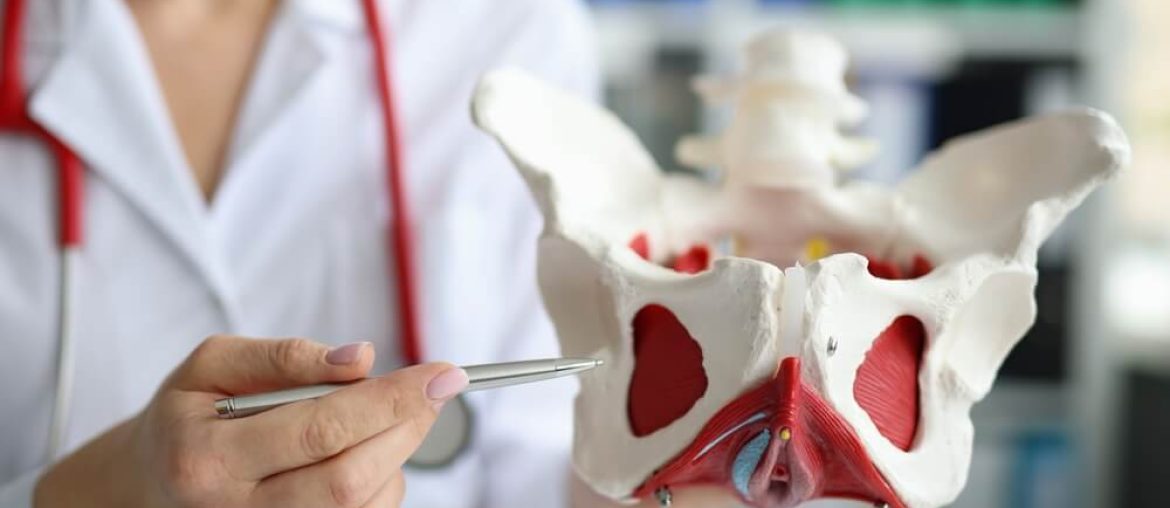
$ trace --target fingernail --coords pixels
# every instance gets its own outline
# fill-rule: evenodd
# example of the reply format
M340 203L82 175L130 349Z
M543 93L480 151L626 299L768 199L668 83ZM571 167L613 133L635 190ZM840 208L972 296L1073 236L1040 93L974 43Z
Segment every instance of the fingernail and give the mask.
M467 374L463 369L457 367L448 369L435 377L427 384L426 390L426 394L428 398L434 401L443 401L453 397L462 391L467 387L469 382Z
M325 360L328 364L340 366L353 364L358 361L361 355L363 348L372 344L369 342L356 342L336 347L330 350L326 355Z

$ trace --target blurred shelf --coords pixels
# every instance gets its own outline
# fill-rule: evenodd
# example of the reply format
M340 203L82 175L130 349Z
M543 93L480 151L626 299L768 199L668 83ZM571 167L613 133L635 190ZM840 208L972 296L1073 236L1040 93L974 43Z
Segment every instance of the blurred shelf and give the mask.
M717 54L736 54L745 41L762 30L772 27L797 27L823 30L840 39L850 51L858 67L888 69L913 73L932 74L943 72L961 57L988 57L1018 59L1076 59L1080 57L1082 13L1074 8L1042 7L843 7L773 4L726 0L710 2L669 2L596 4L592 5L606 61L614 61L608 70L628 70L631 62L660 47L692 47Z
M956 34L962 52L979 55L1010 56L1076 56L1079 45L1080 11L1069 8L1013 8L1009 7L991 8L978 8L882 9L870 8L843 8L824 11L812 17L824 17L840 24L867 25L893 32L898 26L920 24ZM788 15L785 9L777 9L771 14L779 19Z

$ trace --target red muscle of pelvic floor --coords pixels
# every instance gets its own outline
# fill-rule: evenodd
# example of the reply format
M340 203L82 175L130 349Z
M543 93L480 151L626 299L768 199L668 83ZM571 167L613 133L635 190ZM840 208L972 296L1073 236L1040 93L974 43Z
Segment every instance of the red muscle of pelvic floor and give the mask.
M631 494L637 498L648 498L660 487L680 488L689 485L719 485L738 495L730 473L736 455L746 442L763 431L771 432L772 438L768 450L751 476L748 497L739 496L749 506L774 508L795 506L804 501L822 497L850 498L876 503L884 502L895 508L904 506L873 465L859 439L851 427L799 378L800 362L795 356L783 359L775 376L732 401L712 417L686 449L654 473ZM704 452L710 443L757 413L765 414L766 418L738 429Z

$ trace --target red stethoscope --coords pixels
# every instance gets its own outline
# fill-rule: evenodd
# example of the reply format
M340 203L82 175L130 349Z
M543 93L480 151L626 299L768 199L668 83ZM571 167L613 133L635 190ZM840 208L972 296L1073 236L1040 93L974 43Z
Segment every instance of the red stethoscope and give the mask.
M0 45L0 130L39 137L52 151L57 161L57 189L60 266L57 339L58 347L56 393L49 435L48 458L55 458L60 448L68 412L72 379L72 339L70 331L71 279L83 239L84 205L84 170L82 160L69 146L32 120L28 113L23 71L25 0L8 0L5 5ZM402 176L403 159L390 72L388 42L376 0L362 0L368 35L373 51L386 151L386 181L392 216L389 227L388 239L396 285L402 361L409 365L422 362L422 350L419 328L411 227ZM437 467L449 463L465 449L469 441L471 413L461 397L456 404L448 404L424 445L411 459L411 464L422 467Z

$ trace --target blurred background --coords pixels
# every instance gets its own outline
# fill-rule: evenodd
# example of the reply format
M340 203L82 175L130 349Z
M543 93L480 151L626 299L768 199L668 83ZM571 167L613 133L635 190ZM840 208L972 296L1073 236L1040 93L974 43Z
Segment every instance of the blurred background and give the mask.
M1170 0L592 0L606 80L605 101L641 137L665 169L682 170L673 158L673 144L681 134L719 130L729 111L706 110L689 88L694 74L730 74L739 67L743 43L763 29L780 26L820 29L840 39L852 54L851 88L871 104L870 117L858 130L881 143L881 156L855 173L859 178L896 182L929 151L954 136L1025 116L1082 104L1106 110L1119 119L1133 142L1134 162L1122 178L1095 194L1052 238L1041 253L1037 324L1008 360L991 395L973 410L977 442L968 486L954 507L1170 507L1170 310L1170 76Z

